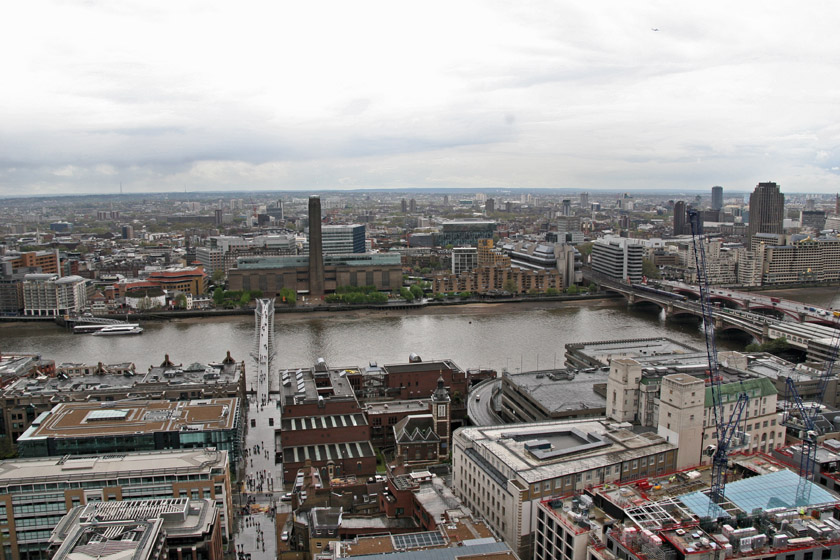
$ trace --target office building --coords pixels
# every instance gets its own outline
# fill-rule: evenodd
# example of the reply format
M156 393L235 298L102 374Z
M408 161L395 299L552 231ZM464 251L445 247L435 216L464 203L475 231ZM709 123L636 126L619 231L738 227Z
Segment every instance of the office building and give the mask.
M589 193L587 192L583 192L579 194L579 201L580 207L586 210L588 210L590 205L589 202Z
M453 247L451 255L452 262L451 266L452 274L457 276L472 270L478 265L478 251L476 247Z
M604 483L623 483L673 471L677 456L676 446L654 433L636 434L613 423L600 420L582 421L555 421L505 426L459 428L453 435L452 473L454 490L468 508L484 518L488 525L522 558L532 558L534 554L533 536L537 526L537 507L542 500L553 495L571 493Z
M409 202L409 212L412 213L416 213L417 211L417 203L416 201L413 197Z
M128 560L153 560L160 558L171 560L224 560L221 514L211 499L191 499L183 497L161 499L92 503L74 508L64 516L54 530L50 539L50 549L56 551L51 555L52 560L101 560L121 558Z
M812 230L819 232L825 228L826 220L826 214L824 211L810 210L800 210L800 223L802 228Z
M645 246L635 242L632 238L598 238L592 245L591 261L592 271L614 280L631 283L638 283L642 281Z
M69 455L102 454L157 450L212 447L229 452L233 463L241 457L242 424L239 398L220 398L188 401L126 401L110 403L87 402L83 403L59 403L50 411L41 414L17 440L17 449L20 457L39 457Z
M233 530L231 487L227 452L214 449L191 449L187 450L111 454L95 456L72 456L5 460L0 463L0 527L5 537L0 548L2 560L33 560L46 558L51 531L74 506L123 500L142 500L178 497L196 499L208 498L214 501L221 515L223 538L229 538Z
M407 201L403 198L400 202L400 212L403 213L407 213L408 209Z
M747 229L747 239L751 249L755 249L753 238L755 234L762 233L783 234L784 208L784 195L777 184L772 182L758 183L754 191L750 196L749 205L749 221Z
M322 249L324 255L335 255L351 253L365 253L365 225L326 225L321 227L322 237Z
M711 201L711 206L712 210L719 211L723 208L723 186L712 186Z
M496 222L484 220L453 220L443 222L440 233L436 235L436 244L439 246L445 246L452 245L453 247L466 246L476 246L480 239L493 239L496 229Z
M2 372L8 381L2 392L2 414L0 418L0 433L15 441L38 416L51 410L57 403L90 401L110 403L130 398L164 399L185 401L189 399L245 398L245 364L232 359L229 353L222 362L209 365L195 363L187 365L173 364L167 355L160 366L150 367L146 374L137 375L131 363L110 365L99 363L94 365L61 363L56 369L56 375L34 380L27 377L11 381L13 374L9 372Z
M55 274L25 274L22 283L22 292L25 316L61 316L73 313L80 313L87 306L87 299L86 280L79 276L72 276L60 277Z
M125 240L129 240L134 238L134 229L132 225L125 225L121 226L121 237Z
M663 438L678 445L680 454L677 469L708 462L709 457L701 454L704 448L715 443L716 430L711 391L704 383L709 358L703 351L690 354L654 355L612 359L606 390L607 396L606 415L614 420L655 428ZM758 361L750 367L738 353L721 354L722 398L727 405L735 402L742 391L750 397L741 429L750 436L741 443L750 452L767 452L784 444L784 432L776 409L777 391L774 381L767 377L760 377L751 370L769 370Z
M687 211L685 201L677 201L674 205L673 228L673 232L674 236L691 234L690 225L687 218Z
M491 214L495 212L495 200L492 198L488 198L485 202L485 214Z
M9 274L23 270L27 272L36 272L36 270L31 269L38 268L37 272L46 274L59 274L59 253L57 249L53 251L5 252L0 257L0 263L4 264L9 263L12 269L3 273Z

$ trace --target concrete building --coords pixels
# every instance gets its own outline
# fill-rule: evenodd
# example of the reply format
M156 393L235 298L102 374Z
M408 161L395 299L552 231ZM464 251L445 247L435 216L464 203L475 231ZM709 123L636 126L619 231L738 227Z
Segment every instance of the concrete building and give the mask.
M708 462L708 456L701 456L702 449L715 443L716 431L712 405L711 388L705 388L704 382L709 360L704 352L679 356L655 356L633 359L629 358L613 359L607 383L607 416L617 421L655 428L665 439L681 441L680 454L687 454L678 463L683 466ZM720 354L721 372L723 377L722 398L728 411L728 405L735 402L741 392L746 392L750 399L741 421L740 430L749 434L746 451L767 452L784 444L784 430L780 424L780 416L776 409L777 391L774 381L748 369L740 369L742 355L733 352ZM697 434L689 431L703 421L699 445ZM697 379L698 383L690 381L689 376ZM702 397L702 409L697 405Z
M747 231L747 238L752 244L753 236L758 233L772 233L779 234L783 233L784 207L784 195L777 184L772 182L758 183L754 191L750 196L749 207L749 219ZM751 249L756 248L751 245Z
M508 426L462 428L454 433L452 470L454 491L468 507L483 517L490 527L522 558L532 558L534 553L533 536L537 526L537 507L542 499L558 494L566 494L604 483L622 483L673 471L676 463L677 447L654 433L635 434L610 422L590 421L556 421Z
M59 251L50 251L6 252L0 256L0 263L4 264L8 263L11 267L11 272L16 272L36 268L40 269L39 272L46 274L52 274L56 275L60 273L59 266Z
M72 276L60 277L55 274L26 274L22 282L22 291L25 316L60 316L72 313L81 313L87 303L87 297L86 280L79 276Z
M719 211L723 208L723 187L719 186L713 186L711 193L711 206L712 210Z
M124 401L116 403L59 403L50 411L41 414L17 440L17 449L20 457L39 457L69 455L104 454L137 451L214 447L229 452L233 463L241 457L242 423L239 398L222 398L179 402L163 401Z
M510 423L568 419L599 418L605 414L606 402L604 396L607 375L598 368L596 371L578 372L574 370L545 370L516 373L503 372L499 415L505 421ZM601 395L595 392L595 385L602 386Z
M476 247L454 247L452 250L451 257L452 263L451 268L452 274L457 276L471 271L478 266L478 251Z
M638 283L642 282L642 272L645 247L626 238L602 238L595 241L592 246L591 261L592 270L611 279L623 282Z
M689 375L675 374L663 377L660 388L659 419L658 434L677 445L680 450L678 457L677 470L700 464L703 441L705 385L704 380Z
M780 245L762 244L755 247L756 257L761 268L761 285L814 282L837 282L840 278L840 237L827 237L815 238L805 237L795 241L791 240L789 244Z
M133 560L150 560L161 557L170 560L224 560L221 514L211 499L191 499L184 497L147 500L105 502L77 506L65 515L53 531L50 540L51 558L55 560L105 560L109 558L129 558Z
M205 365L196 363L185 365L172 363L167 355L161 366L151 367L145 375L135 373L133 364L61 364L56 369L56 375L34 379L28 377L9 382L2 392L2 415L0 419L0 432L15 441L40 414L50 411L59 402L89 402L112 403L131 398L164 399L182 401L194 399L245 398L245 364L232 359L229 353L222 362Z
M691 233L690 225L687 218L686 206L684 201L677 201L674 205L673 230L674 236L686 235Z
M72 508L90 503L180 497L196 499L208 498L214 501L221 515L223 538L229 539L233 529L231 487L227 452L213 449L191 449L174 451L53 458L15 459L0 462L0 526L5 536L0 556L4 560L34 560L46 557L51 531Z

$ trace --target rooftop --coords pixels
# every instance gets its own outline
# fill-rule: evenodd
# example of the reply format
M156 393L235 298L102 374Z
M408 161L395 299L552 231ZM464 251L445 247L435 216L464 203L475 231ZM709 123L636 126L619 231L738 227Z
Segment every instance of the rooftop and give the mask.
M657 338L634 339L566 344L567 349L576 351L594 359L607 366L613 358L636 358L644 356L671 355L677 354L696 353L697 349L671 339L663 337Z
M209 472L213 469L227 469L228 461L228 451L204 449L179 450L131 453L118 455L78 456L13 459L0 461L0 489L6 494L9 486L18 484L31 483L35 480L56 479L66 480L95 479L118 476L128 476L140 472L188 471L193 472L197 470Z
M93 437L104 435L123 435L160 432L225 430L233 429L238 414L239 398L220 398L186 401L127 401L104 403L60 403L51 410L40 415L17 441L21 443L35 439Z
M675 450L676 446L668 442L662 437L652 432L636 434L605 420L554 421L503 426L469 427L458 430L455 437L467 440L466 444L479 456L491 456L498 460L499 467L493 467L503 479L517 476L528 484L619 463L626 460L636 459L641 456ZM577 449L571 456L567 453L540 457L525 446L535 440L546 440L553 447L552 439L568 433L574 430L587 438L600 438L607 444Z
M593 391L593 384L598 383L606 383L609 373L598 369L592 372L584 371L577 373L573 370L547 370L526 372L513 374L509 373L504 374L505 379L542 406L549 413L556 413L570 410L593 409L604 409L606 405L606 399Z

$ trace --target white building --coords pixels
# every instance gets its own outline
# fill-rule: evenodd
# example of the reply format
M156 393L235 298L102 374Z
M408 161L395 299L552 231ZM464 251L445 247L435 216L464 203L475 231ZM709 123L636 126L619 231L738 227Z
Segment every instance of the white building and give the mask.
M458 275L475 269L478 265L478 251L476 247L454 247L452 250L451 269L453 274Z
M591 257L591 264L593 271L618 281L634 283L640 283L642 279L643 260L645 252L644 241L626 238L611 237L598 239L593 243Z
M676 446L654 433L636 434L616 424L602 420L555 421L502 426L461 428L453 434L453 486L457 495L497 533L522 558L532 558L537 506L542 499L558 494L565 494L607 482L624 482L673 471L676 463Z
M79 313L84 309L87 303L86 280L79 276L72 276L60 277L54 274L26 274L22 283L22 288L24 304L24 315L33 316L59 316L71 313Z

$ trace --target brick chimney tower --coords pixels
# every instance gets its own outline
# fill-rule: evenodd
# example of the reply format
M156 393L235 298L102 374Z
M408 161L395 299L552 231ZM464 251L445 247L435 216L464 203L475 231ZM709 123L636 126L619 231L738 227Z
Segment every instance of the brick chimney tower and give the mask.
M321 210L320 197L317 195L312 195L309 200L309 205L308 209L309 217L309 294L311 298L318 299L323 299L324 293L324 272L322 248L321 215Z

